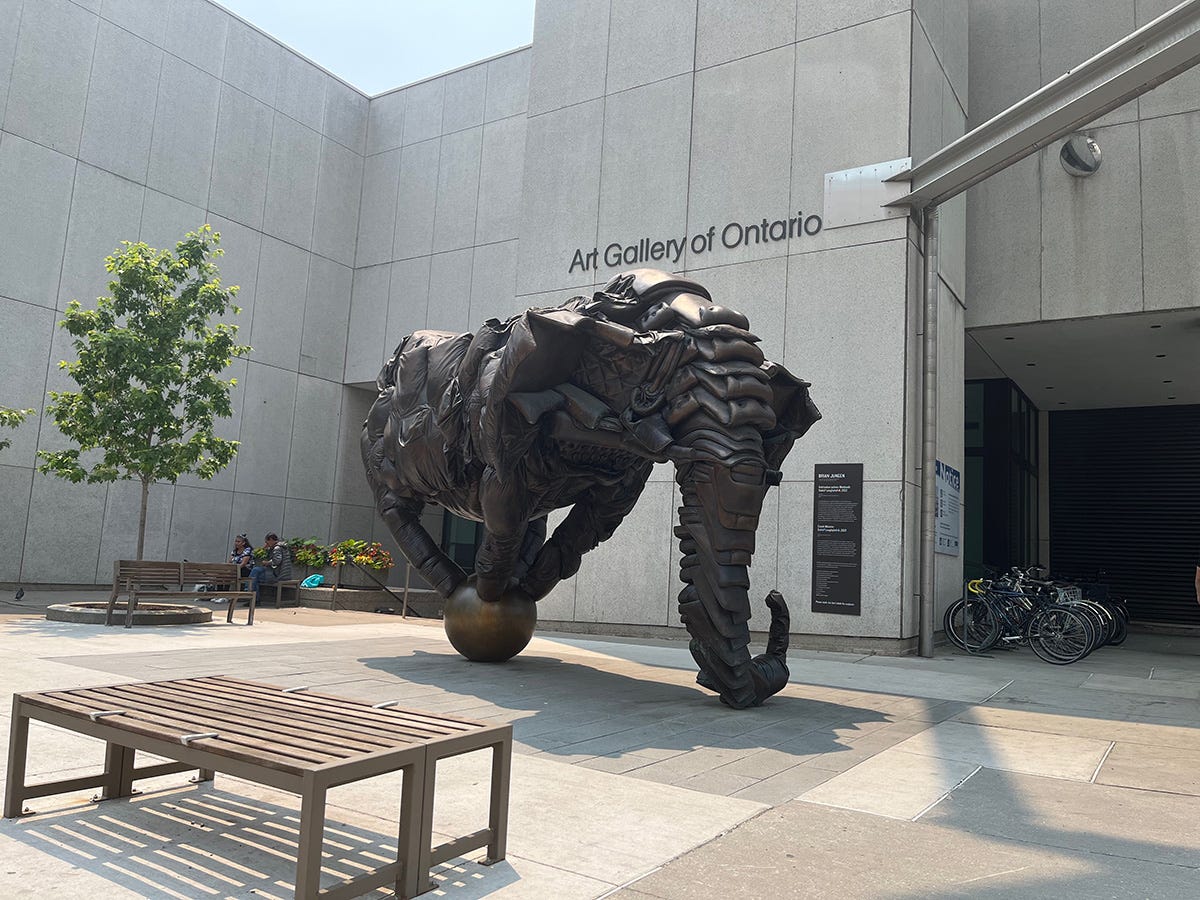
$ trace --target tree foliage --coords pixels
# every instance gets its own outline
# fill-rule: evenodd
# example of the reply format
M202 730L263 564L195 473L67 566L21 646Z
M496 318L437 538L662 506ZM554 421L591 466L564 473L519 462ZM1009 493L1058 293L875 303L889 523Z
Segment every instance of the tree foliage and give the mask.
M52 391L48 411L62 433L77 446L57 452L40 451L40 470L77 482L93 483L137 479L143 484L143 528L146 494L152 481L175 481L187 472L210 479L233 459L239 444L214 435L215 420L232 416L231 391L237 380L220 378L235 356L245 355L251 348L236 343L237 325L219 321L225 314L241 312L233 302L238 288L222 286L214 259L220 256L219 237L206 225L179 241L174 250L157 250L143 243L122 242L122 248L105 260L111 296L98 298L96 309L86 309L73 299L60 324L72 337L78 360L58 364L78 384L78 391ZM87 466L81 455L94 450L101 451L96 461Z
M0 427L9 428L16 428L24 421L26 417L33 414L36 411L32 409L14 409L6 407L0 407ZM0 452L11 444L11 439L0 439Z

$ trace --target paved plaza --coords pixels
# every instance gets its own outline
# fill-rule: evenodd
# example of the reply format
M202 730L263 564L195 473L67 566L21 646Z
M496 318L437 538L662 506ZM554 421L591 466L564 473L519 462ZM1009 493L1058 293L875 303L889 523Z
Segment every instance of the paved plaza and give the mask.
M975 659L943 649L935 660L792 651L792 683L760 709L732 712L696 685L686 644L541 634L519 658L503 665L472 664L452 652L438 623L362 613L266 609L251 627L223 623L129 630L44 621L40 608L67 595L30 590L20 604L0 605L0 678L5 693L223 673L376 702L399 700L414 707L514 725L516 742L507 861L489 868L461 859L438 867L434 897L638 898L879 897L1189 897L1200 887L1200 640L1137 634L1070 667L1052 667L1020 649ZM28 801L37 814L0 823L0 896L8 898L291 897L299 804L293 796L225 776L197 787L176 774L140 783L140 796L94 804L90 792ZM374 867L394 852L398 774L331 791L325 852L328 882ZM472 832L486 813L487 759L478 754L445 763L440 770L434 829L442 834ZM31 733L30 780L99 771L102 744L35 723ZM3 697L4 735L11 701Z

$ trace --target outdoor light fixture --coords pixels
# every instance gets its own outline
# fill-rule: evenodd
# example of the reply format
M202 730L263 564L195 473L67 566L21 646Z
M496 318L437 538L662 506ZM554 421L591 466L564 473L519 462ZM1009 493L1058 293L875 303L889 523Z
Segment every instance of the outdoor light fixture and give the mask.
M1060 151L1060 162L1067 173L1075 177L1086 177L1092 175L1100 168L1102 155L1100 147L1094 138L1084 134L1077 133L1068 138L1064 143Z

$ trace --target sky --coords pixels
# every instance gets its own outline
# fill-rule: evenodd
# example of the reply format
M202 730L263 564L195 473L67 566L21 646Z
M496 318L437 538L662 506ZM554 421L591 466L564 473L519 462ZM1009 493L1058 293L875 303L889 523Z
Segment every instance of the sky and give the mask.
M534 0L329 0L217 0L222 5L371 96L532 43Z

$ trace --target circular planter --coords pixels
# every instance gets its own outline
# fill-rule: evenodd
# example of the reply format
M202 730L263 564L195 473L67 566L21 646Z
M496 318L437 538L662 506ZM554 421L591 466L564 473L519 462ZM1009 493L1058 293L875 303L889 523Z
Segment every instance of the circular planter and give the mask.
M156 603L139 603L133 615L132 625L179 625L212 622L212 610L180 604ZM107 601L50 605L46 611L46 620L85 624L105 624ZM126 604L118 603L114 609L113 622L119 624L124 624Z

